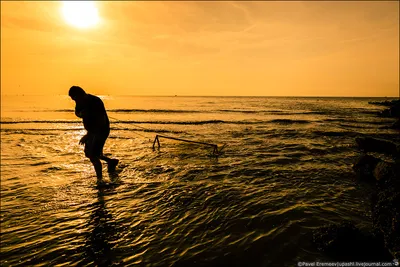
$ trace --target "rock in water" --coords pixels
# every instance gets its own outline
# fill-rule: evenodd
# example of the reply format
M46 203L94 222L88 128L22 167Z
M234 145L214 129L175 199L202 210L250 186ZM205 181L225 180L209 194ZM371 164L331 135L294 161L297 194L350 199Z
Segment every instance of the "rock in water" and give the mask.
M398 102L390 108L390 114L392 117L396 117L399 118L400 116L400 102Z
M313 243L316 245L317 249L325 253L334 260L343 261L388 261L392 260L390 253L385 249L383 240L381 238L363 233L355 226L350 222L346 221L339 224L334 224L322 227L315 231L313 235Z
M399 119L390 127L393 129L400 129L400 119Z
M400 180L400 169L399 164L393 163L392 162L380 161L376 166L373 172L375 179L381 183L381 184L385 183L390 182L394 179Z
M381 161L375 166L374 175L378 182L378 189L373 202L372 214L373 224L375 228L383 234L386 246L395 258L400 258L400 166L399 162L392 163L390 162Z
M356 161L353 166L353 170L355 171L357 178L359 181L372 182L376 181L374 176L374 172L375 168L377 165L381 160L369 155L361 155Z
M366 152L378 152L385 153L393 155L397 154L397 146L396 144L392 142L387 140L369 137L357 137L355 140L358 145L360 149L364 150Z
M398 192L380 191L377 195L377 201L373 207L372 214L374 228L381 232L383 234L386 246L395 258L400 258L400 193Z
M380 116L387 117L395 117L399 118L400 116L400 100L395 100L391 101L386 101L382 103L379 103L373 102L373 104L383 105L384 106L388 106L389 108L384 110L379 113Z

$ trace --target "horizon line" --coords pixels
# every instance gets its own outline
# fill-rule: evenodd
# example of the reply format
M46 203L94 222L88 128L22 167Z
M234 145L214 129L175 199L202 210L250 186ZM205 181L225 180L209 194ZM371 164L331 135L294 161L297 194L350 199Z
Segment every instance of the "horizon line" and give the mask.
M286 97L294 97L315 98L400 98L400 96L337 96L333 95L329 96L307 95L276 95L278 96L266 95L145 95L125 94L93 94L99 96L118 96L141 97L241 97L245 98L256 97L271 97L269 98L275 97L279 98ZM0 94L0 96L67 96L68 98L68 94Z

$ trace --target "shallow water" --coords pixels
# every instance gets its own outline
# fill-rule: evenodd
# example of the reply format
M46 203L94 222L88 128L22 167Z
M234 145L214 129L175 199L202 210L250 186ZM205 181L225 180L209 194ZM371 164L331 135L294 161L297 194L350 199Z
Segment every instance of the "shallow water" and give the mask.
M1 102L1 266L74 266L78 265L123 266L276 266L291 265L299 261L326 259L309 243L313 229L328 223L346 219L356 221L361 228L370 226L367 189L356 184L351 166L358 153L354 140L357 135L384 136L398 139L398 132L381 128L390 124L393 120L376 117L375 113L384 107L367 104L378 99L358 98L283 98L243 97L158 97L102 96L111 119L112 130L104 151L121 160L121 166L115 174L104 174L109 186L97 188L93 169L78 142L84 131L81 123L73 114L74 103L67 96L3 96ZM156 133L197 141L226 145L218 159L212 157L212 148L160 138L161 148L153 150L152 146Z

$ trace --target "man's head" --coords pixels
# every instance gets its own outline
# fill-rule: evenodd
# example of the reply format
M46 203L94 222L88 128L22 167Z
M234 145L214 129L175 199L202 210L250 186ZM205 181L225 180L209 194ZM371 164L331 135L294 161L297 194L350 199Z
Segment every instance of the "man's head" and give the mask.
M77 86L72 86L69 90L69 95L73 101L78 101L82 99L86 96L86 93L81 87Z

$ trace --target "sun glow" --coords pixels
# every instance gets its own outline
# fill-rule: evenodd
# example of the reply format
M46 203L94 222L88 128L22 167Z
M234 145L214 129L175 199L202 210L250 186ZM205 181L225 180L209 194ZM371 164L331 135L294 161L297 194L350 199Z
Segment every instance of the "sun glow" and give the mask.
M98 11L96 6L93 1L63 1L62 13L67 23L73 26L80 28L87 28L95 26L99 21Z

